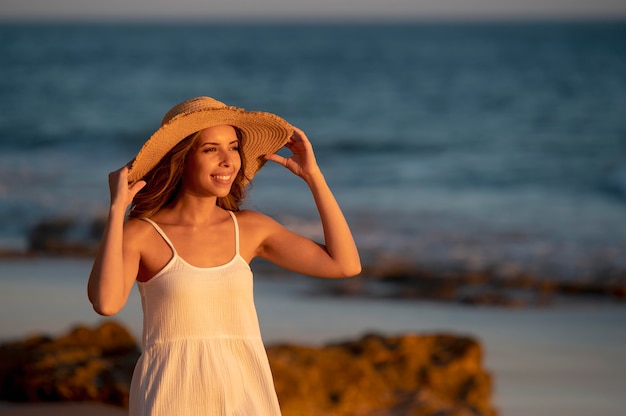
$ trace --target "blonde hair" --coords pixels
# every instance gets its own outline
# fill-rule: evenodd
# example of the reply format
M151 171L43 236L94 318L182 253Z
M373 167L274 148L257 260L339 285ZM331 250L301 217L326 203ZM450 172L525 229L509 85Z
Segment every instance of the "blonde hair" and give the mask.
M200 132L196 132L181 141L164 156L155 167L146 174L143 179L148 183L135 197L131 205L129 218L149 218L156 214L160 209L173 202L181 189L186 156L193 147ZM230 193L224 197L218 197L216 203L219 207L231 211L239 211L241 204L245 197L245 188L246 178L244 173L245 167L245 160L241 150L242 140L242 132L234 126L239 142L239 153L241 160L241 167L231 187Z

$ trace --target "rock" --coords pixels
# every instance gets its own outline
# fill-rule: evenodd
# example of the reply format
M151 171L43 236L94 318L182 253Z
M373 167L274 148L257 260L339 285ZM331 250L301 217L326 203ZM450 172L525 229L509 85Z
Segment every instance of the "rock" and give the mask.
M471 338L452 335L408 335L389 337L371 334L358 340L332 344L318 348L290 345L275 345L267 349L282 410L284 416L491 416L496 414L491 405L491 377L482 367L482 349L479 343ZM126 329L114 322L108 322L95 329L80 327L56 339L40 336L0 345L0 400L30 402L56 401L77 402L96 401L127 408L132 371L139 356L138 346Z
M544 307L562 298L585 297L598 300L626 300L626 271L619 268L598 268L597 273L586 276L575 276L563 277L536 274L516 263L507 263L486 267L482 270L455 268L449 265L437 266L422 266L416 262L412 266L409 262L384 259L372 266L366 266L361 276L359 296L374 298L391 298L456 302L468 305L480 305L516 308L530 306ZM344 294L337 291L325 294L337 296ZM388 289L382 289L383 284Z
M32 254L40 254L62 256L74 256L78 257L91 256L95 255L104 226L103 220L97 218L88 224L84 224L73 218L62 217L43 220L34 226L30 232L28 238L28 251Z
M396 337L386 337L371 334L356 341L334 344L319 348L284 345L268 347L268 354L284 416L349 416L427 416L496 415L491 403L491 377L482 367L482 350L480 344L471 338L448 335L407 335Z
M0 347L0 400L32 402L53 401L97 401L126 407L128 403L129 383L135 363L139 355L139 349L135 341L126 329L114 322L108 322L95 329L80 327L57 339L53 339L43 336L32 337L22 341L6 343Z

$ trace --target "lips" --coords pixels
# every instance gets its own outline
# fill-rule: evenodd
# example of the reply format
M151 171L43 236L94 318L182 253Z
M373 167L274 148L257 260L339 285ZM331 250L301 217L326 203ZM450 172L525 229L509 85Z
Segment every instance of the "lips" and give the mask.
M231 183L232 175L211 175L211 176L215 182L220 183L218 184L228 185Z

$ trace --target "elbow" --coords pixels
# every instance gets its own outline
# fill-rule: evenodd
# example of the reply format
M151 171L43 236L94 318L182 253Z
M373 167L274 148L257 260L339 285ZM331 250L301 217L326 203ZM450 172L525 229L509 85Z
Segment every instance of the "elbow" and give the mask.
M94 311L100 315L105 316L112 316L118 313L122 309L123 305L119 305L108 302L96 301L90 298Z
M348 272L346 277L355 277L361 274L362 270L361 264L359 263L358 265Z
M362 269L361 263L357 261L357 263L348 267L344 267L341 271L340 275L337 277L344 278L348 278L355 277L361 273Z
M116 314L121 311L124 306L125 302L118 299L112 297L102 296L102 294L95 291L89 286L87 295L90 302L94 311L100 315L105 316L112 316Z
M121 308L95 304L92 304L94 311L100 315L105 316L112 316L118 313L121 309Z

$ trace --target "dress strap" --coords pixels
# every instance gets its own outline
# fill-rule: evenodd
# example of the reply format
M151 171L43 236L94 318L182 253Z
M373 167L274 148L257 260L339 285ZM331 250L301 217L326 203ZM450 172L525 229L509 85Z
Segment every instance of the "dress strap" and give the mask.
M239 255L239 227L238 222L236 216L232 211L228 211L228 212L233 220L235 228L235 241L236 251L236 255Z
M176 251L174 246L165 233L154 221L148 218L143 217L139 219L146 221L151 224L154 228L160 235L170 247L174 254L176 254Z
M176 255L176 250L173 244L169 239L165 233L155 222L148 218L142 217L141 219L151 224L154 228L160 235L170 247ZM235 230L235 241L236 255L239 255L239 229L238 222L236 216L232 211L228 211L233 221Z

